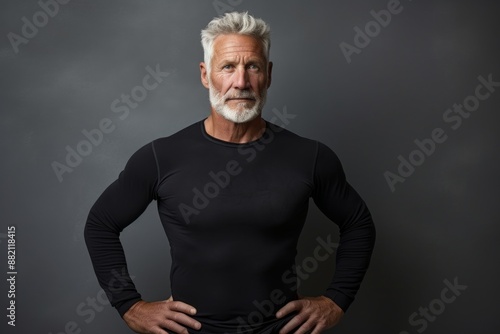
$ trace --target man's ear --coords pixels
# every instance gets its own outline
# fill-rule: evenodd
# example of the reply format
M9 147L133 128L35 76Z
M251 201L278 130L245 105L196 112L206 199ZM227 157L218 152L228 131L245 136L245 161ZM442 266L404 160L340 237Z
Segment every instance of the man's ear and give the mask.
M209 86L208 75L206 65L204 62L201 62L199 66L200 66L201 81L204 87L206 87L208 90Z
M272 72L273 66L273 62L269 62L268 65L268 81L267 88L269 88L271 84L272 78Z

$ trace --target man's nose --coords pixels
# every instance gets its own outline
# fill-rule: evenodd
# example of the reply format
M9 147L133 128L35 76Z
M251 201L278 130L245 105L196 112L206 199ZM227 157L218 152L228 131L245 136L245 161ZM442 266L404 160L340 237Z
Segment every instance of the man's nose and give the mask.
M238 89L247 89L250 87L249 76L247 71L246 68L238 67L240 68L237 68L234 74L233 88Z

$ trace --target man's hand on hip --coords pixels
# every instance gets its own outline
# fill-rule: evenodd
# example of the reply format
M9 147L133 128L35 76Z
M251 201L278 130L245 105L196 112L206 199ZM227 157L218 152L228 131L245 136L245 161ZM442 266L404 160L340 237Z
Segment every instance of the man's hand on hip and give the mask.
M140 301L136 303L125 313L123 318L128 326L137 333L144 334L165 334L170 333L189 334L185 326L195 329L201 329L201 324L189 316L196 314L196 309L192 306L180 301L174 301L171 296L168 300L156 302L150 302Z
M306 334L304 333L318 334L325 330L334 326L339 322L344 314L344 311L334 302L330 299L324 296L317 297L302 297L298 300L292 301L283 306L276 314L279 319L295 311L299 312L280 330L280 334L292 333L292 330L297 329L293 333L296 334Z

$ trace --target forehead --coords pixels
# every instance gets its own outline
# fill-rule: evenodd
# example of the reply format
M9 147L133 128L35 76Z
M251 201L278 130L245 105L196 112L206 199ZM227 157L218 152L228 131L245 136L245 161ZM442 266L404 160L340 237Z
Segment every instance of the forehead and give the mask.
M261 42L256 38L252 36L232 34L218 36L215 40L213 47L215 58L221 58L243 56L259 57L263 59L265 58L263 47Z

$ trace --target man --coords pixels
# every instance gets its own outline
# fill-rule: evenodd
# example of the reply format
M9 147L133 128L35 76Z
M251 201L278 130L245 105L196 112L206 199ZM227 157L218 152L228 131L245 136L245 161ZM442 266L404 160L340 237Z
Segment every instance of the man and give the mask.
M211 111L208 117L168 137L158 139L139 149L130 159L118 179L105 190L90 211L85 231L86 242L100 284L129 327L138 333L318 333L337 324L353 300L367 269L374 244L375 230L370 214L364 202L347 182L339 160L331 150L321 143L300 137L263 119L261 113L271 81L272 64L269 60L269 28L266 23L245 13L230 13L214 20L201 32L205 59L200 65L202 83L209 91ZM160 217L171 247L171 296L167 301L143 302L129 275L118 234L141 214L152 200L156 200ZM324 295L315 297L298 297L296 275L289 273L294 264L297 242L307 214L308 204L311 197L323 213L340 227L340 237L335 274Z

